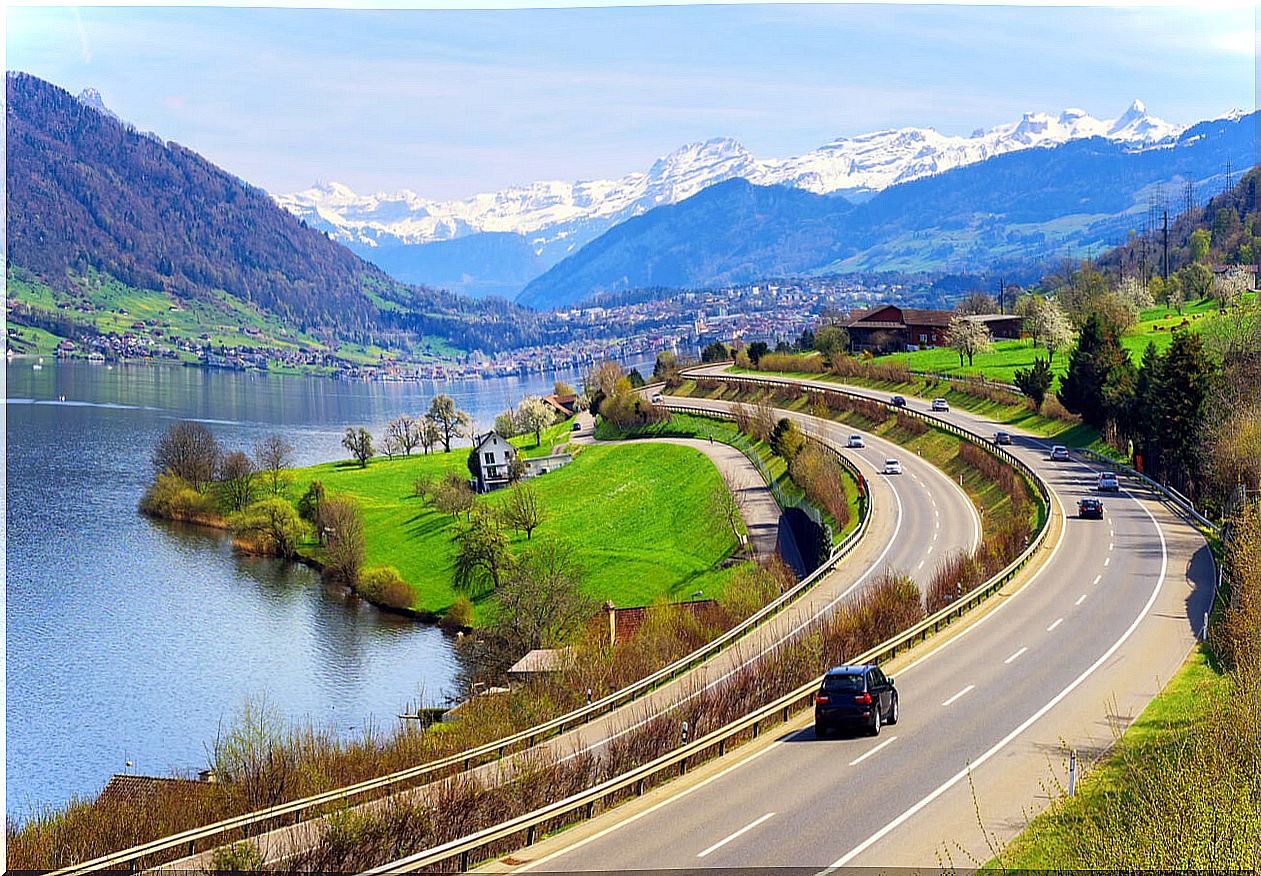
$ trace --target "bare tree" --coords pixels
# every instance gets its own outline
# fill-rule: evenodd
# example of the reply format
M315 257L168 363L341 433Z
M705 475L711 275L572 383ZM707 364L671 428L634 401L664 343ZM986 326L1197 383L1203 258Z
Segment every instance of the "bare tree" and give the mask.
M997 311L996 303L991 296L983 292L972 292L956 303L955 312L961 315L977 315L992 314Z
M769 399L764 396L756 400L749 426L751 438L762 441L768 441L775 427L777 420L774 408Z
M597 609L596 602L582 591L583 572L574 557L575 552L570 545L551 539L542 539L526 549L512 566L495 592L492 628L516 652L562 645L580 633Z
M387 440L392 438L399 451L404 455L409 455L421 442L421 425L416 419L405 414L387 423L386 436Z
M585 375L583 381L584 391L590 401L599 391L606 398L615 395L618 382L627 376L621 367L614 362L606 359L599 363Z
M341 443L352 455L358 462L361 468L366 467L368 459L376 454L371 435L364 427L348 427Z
M527 535L527 539L531 539L533 530L542 523L545 517L537 492L528 482L518 482L509 491L501 510L501 515L506 525Z
M254 456L257 467L264 474L272 494L277 496L289 480L287 469L293 466L293 448L284 436L274 433L256 441L254 448Z
M427 415L420 419L420 427L419 441L427 455L435 447L441 439L441 431L438 423Z
M157 472L170 472L188 483L198 491L214 477L221 455L219 445L211 432L205 425L189 421L181 421L174 424L159 438L153 453L152 462Z
M243 452L238 450L224 454L220 467L220 484L223 495L232 511L242 511L252 502L254 494L254 483L257 470L253 461Z
M450 452L452 439L469 434L471 427L471 419L468 413L457 408L455 402L449 395L439 394L433 398L427 416L438 428L445 452Z
M741 538L743 517L746 503L744 491L731 474L722 471L722 483L714 487L710 494L708 502L710 513L715 517L724 521L738 540Z
M340 495L325 496L319 503L317 514L316 527L325 542L325 572L332 578L351 584L355 583L365 555L366 545L363 516L359 506L351 497Z
M454 472L447 472L443 479L437 486L430 489L434 506L441 512L457 517L461 514L470 512L475 504L475 496L469 486L467 481Z

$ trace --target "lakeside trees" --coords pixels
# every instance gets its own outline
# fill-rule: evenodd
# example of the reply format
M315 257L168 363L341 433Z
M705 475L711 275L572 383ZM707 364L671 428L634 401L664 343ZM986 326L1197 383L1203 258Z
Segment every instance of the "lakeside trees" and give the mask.
M279 495L288 481L288 470L293 464L293 447L285 437L277 433L273 433L257 441L254 448L254 459L259 471L264 474L272 495Z
M468 412L458 409L452 397L445 394L439 394L432 399L427 415L428 419L435 425L444 447L444 452L450 452L452 439L470 434L472 422Z
M199 491L214 478L219 463L221 452L218 442L204 424L187 421L179 421L171 426L158 440L152 456L153 466L158 473L167 472L185 481L195 490Z
M362 468L366 467L368 459L375 455L375 450L371 434L363 427L348 427L342 440L342 446L347 449Z

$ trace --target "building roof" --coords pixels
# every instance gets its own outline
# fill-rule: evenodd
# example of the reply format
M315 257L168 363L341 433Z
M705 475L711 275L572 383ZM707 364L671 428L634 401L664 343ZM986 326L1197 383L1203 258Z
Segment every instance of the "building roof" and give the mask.
M157 777L127 774L114 774L99 796L97 800L120 802L141 806L146 806L156 801L159 797L175 794L186 799L190 799L220 792L219 788L214 782L164 777Z
M484 434L475 436L474 445L474 450L480 450L483 445L494 438L497 438L504 443L511 444L507 440L501 436L496 431L492 430Z
M506 671L510 674L527 674L563 671L573 665L574 653L572 646L558 649L533 649L522 657Z

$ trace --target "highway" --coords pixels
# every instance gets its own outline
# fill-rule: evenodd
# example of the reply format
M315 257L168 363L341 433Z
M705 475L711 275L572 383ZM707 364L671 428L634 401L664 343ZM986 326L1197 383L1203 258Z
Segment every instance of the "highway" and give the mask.
M988 859L1046 804L1056 782L1067 784L1064 768L1070 746L1088 763L1113 741L1114 729L1132 720L1183 662L1210 602L1214 568L1203 538L1157 498L1124 478L1122 494L1106 497L1103 521L1076 519L1076 500L1093 492L1094 469L1078 462L1052 464L1046 460L1046 442L965 412L952 411L942 418L984 435L1004 427L1016 437L1011 450L1043 474L1063 510L1064 536L1043 566L994 598L964 630L931 640L885 667L900 692L901 720L877 736L816 739L807 714L779 733L624 806L513 856L514 866L491 864L486 870L556 872L694 868L971 867ZM900 532L897 562L913 569L932 544L922 526ZM850 386L853 391L887 401L887 394ZM908 398L910 406L927 411L928 400ZM913 501L905 487L898 495L905 505Z
M803 629L889 569L906 573L922 585L932 575L936 558L951 551L974 548L981 536L979 514L958 484L935 467L898 446L868 435L866 449L845 451L863 473L870 490L873 513L868 532L850 554L799 599L730 648L700 666L638 700L538 745L563 760L600 749L710 686L720 684L743 666ZM310 845L320 830L319 819L261 834L253 839L268 861L276 861ZM846 436L858 430L782 409L777 414L795 419L809 434L820 434L835 446L844 448ZM474 768L470 773L486 783L498 783L515 760L515 756ZM194 870L210 863L212 852L207 851L162 865L161 870ZM675 401L714 410L730 410L730 402L680 399ZM887 476L880 473L886 456L902 460L904 474ZM374 809L387 804L383 800L363 805ZM402 793L412 795L425 793L424 787Z

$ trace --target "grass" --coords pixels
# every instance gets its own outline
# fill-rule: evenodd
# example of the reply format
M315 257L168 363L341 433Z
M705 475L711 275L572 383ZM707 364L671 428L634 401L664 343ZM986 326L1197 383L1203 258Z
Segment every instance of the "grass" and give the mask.
M647 604L659 597L686 599L699 589L707 597L718 596L730 572L719 567L737 546L733 533L709 523L708 495L722 481L715 467L698 451L678 446L588 447L567 466L533 480L546 516L533 538L557 537L574 544L586 574L586 588L592 596L623 606ZM455 521L411 493L416 477L439 477L448 470L465 472L466 450L444 454L416 454L391 460L373 459L365 469L344 461L295 470L289 496L300 497L311 480L320 480L329 492L353 495L363 508L367 538L365 566L392 565L414 589L416 611L441 613L457 595L452 586L450 535ZM477 501L495 508L504 501L503 491L479 497ZM513 533L509 542L514 549L526 543L525 535Z
M510 439L511 443L518 448L519 454L525 458L533 458L550 455L554 447L568 443L572 432L573 418L569 418L542 429L540 442L535 444L533 432L517 436Z
M1110 796L1127 793L1134 764L1152 771L1158 769L1161 752L1180 747L1194 734L1201 732L1201 725L1207 716L1220 707L1228 693L1228 679L1215 670L1205 648L1198 646L1161 693L1152 700L1137 719L1117 741L1113 749L1078 781L1075 797L1061 799L1035 818L1009 845L1002 855L986 864L987 869L1045 870L1062 868L1076 857L1079 825Z

